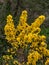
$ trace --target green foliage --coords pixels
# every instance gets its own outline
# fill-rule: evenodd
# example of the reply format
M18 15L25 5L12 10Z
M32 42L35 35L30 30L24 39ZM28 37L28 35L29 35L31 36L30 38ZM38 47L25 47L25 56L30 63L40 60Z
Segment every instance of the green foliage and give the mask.
M44 34L46 37L46 41L48 45L48 50L49 48L49 28L47 26L47 28L43 25L41 28L41 33L39 34Z

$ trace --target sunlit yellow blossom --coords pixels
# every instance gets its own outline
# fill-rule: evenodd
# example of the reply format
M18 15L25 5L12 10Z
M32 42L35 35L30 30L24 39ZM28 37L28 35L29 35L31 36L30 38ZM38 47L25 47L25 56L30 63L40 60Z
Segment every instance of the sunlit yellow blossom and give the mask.
M36 61L34 60L31 62L33 63L27 62L27 65L36 65Z
M12 17L10 14L8 17L7 15L7 22L9 22L5 25L4 29L6 37L7 40L10 41L15 39L16 32L15 28Z
M43 22L44 22L45 18L45 16L43 15L40 16L36 19L35 20L33 23L32 22L30 26L27 22L27 19L28 15L26 10L25 10L21 12L23 13L20 15L20 17L19 22L17 26L14 25L14 23L12 15L8 15L7 18L6 24L4 28L5 38L8 42L10 44L6 44L8 45L7 50L7 55L4 55L2 56L4 61L5 61L5 65L10 65L8 64L12 63L12 65L24 65L22 64L27 65L36 65L37 62L42 59L42 60L46 61L45 60L47 59L47 61L45 63L45 65L48 65L49 61L48 56L49 58L49 50L47 48L46 40L46 36L42 35L40 35L41 28L40 27ZM21 60L24 60L24 61L21 62ZM21 54L19 53L17 52L21 52ZM21 56L21 59L20 58Z
M41 42L41 46L46 47L47 49L47 44L45 42Z
M27 21L27 11L25 10L23 11L22 12L22 13L20 17L20 23L23 23Z
M46 36L42 35L41 38L41 40L44 40L42 41L46 40Z
M32 45L29 47L32 48L38 47L38 42L32 42Z
M45 63L45 65L49 65L49 58L48 58Z
M27 14L27 12L25 9L23 12L22 10L22 15L25 14L23 15Z
M46 52L46 56L49 56L49 50L47 48Z
M11 23L13 20L11 15L8 15L7 18L7 23Z
M27 64L29 65L30 64L34 65L35 64L36 65L36 61L39 61L37 60L41 58L40 54L36 51L33 52L28 55L28 60Z
M15 39L19 42L20 41L20 37L18 37Z
M46 16L43 15L39 16L36 20L35 18L35 22L33 24L32 22L32 27L38 27L44 22L45 18L45 17Z
M32 40L32 33L29 33L28 36L28 42L30 42L31 44Z
M28 37L29 36L25 34L24 37L24 41L27 41Z

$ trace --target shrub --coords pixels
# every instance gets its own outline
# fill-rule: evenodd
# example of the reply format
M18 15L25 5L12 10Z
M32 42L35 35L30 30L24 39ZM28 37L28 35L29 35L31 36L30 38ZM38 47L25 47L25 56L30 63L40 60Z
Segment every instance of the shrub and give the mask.
M4 38L8 41L8 45L10 45L10 47L8 47L7 52L7 54L6 55L2 55L4 56L2 57L4 62L3 61L4 65L34 65L38 64L39 60L40 62L40 63L44 65L48 65L49 61L49 50L47 48L46 40L46 36L42 35L40 35L40 31L41 31L40 27L44 20L45 20L45 16L43 15L40 16L36 19L35 20L32 24L31 22L31 25L28 25L27 23L27 19L28 15L27 17L27 11L25 10L23 11L22 12L22 13L20 17L19 23L15 28L14 23L12 17L12 15L8 15L7 17L7 21L5 22L7 22L4 28L5 33L6 37Z

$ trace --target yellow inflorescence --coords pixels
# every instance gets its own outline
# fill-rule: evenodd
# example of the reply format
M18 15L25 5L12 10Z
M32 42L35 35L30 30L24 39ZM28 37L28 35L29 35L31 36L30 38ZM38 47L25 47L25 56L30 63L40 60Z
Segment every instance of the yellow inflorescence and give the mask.
M12 55L4 55L3 58L7 60L13 59Z
M42 15L40 16L36 19L35 18L35 22L32 23L32 27L38 27L42 24L45 19L45 16Z
M44 22L45 18L45 16L43 15L39 16L36 20L35 18L35 22L34 22L30 25L27 24L27 11L25 10L23 11L22 12L22 13L20 17L19 23L16 28L15 28L13 20L11 15L8 15L7 18L7 22L4 28L5 33L6 37L7 41L8 39L9 44L11 44L12 48L10 48L6 51L12 55L13 56L3 55L3 58L8 60L11 59L13 60L13 64L16 65L16 64L19 65L21 64L22 65L20 62L19 64L19 60L15 59L14 58L15 54L17 57L17 50L19 49L23 49L23 51L26 47L26 50L29 46L29 50L27 51L29 51L27 57L27 61L25 62L21 62L26 65L37 65L35 64L39 61L37 60L42 60L40 59L44 60L43 56L44 57L46 58L45 61L47 58L48 56L49 58L49 50L47 48L46 40L46 36L42 35L39 34L41 30L40 27L40 25ZM45 65L48 65L49 59L45 62ZM8 64L9 63L5 64L8 65ZM18 52L19 52L19 51L18 50ZM19 55L19 54L18 53L18 55ZM20 56L21 56L21 55L20 54Z
M49 58L47 58L47 61L46 59L45 65L49 65Z
M36 51L32 51L34 52L29 53L28 60L30 62L27 62L27 65L33 64L31 65L36 65L36 63L41 57L41 55Z
M5 32L6 38L8 41L13 41L15 39L16 31L13 21L12 16L10 15L8 16L7 17L7 23L4 28Z

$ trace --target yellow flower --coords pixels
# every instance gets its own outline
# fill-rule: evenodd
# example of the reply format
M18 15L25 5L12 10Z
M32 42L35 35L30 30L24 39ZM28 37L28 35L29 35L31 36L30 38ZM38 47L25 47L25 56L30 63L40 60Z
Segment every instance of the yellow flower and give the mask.
M42 43L41 41L41 46L45 47L46 48L47 48L47 44L43 41Z
M35 64L36 65L36 63L41 57L41 55L36 51L34 51L30 53L29 52L28 59L27 65L31 64L34 65Z
M41 21L45 20L45 16L43 15L39 16L39 19L43 20Z
M29 33L28 36L28 42L30 42L31 44L32 40L32 33Z
M25 9L23 12L22 10L22 13L20 17L19 23L16 27L16 29L12 18L12 15L8 15L7 18L6 24L4 28L5 35L6 35L5 39L7 39L9 43L12 48L8 48L7 52L10 54L12 55L10 55L6 54L8 55L3 55L3 58L6 62L10 60L11 61L12 59L13 62L12 63L15 65L23 65L21 64L16 60L15 61L15 56L17 56L17 50L19 53L18 49L23 49L21 50L28 49L29 53L28 51L27 61L26 64L29 65L36 65L36 62L42 58L44 57L42 56L46 57L49 57L49 50L47 48L47 44L45 43L46 37L47 36L42 35L42 36L39 34L41 30L40 27L40 25L44 22L45 18L45 16L43 15L40 16L36 19L35 20L30 26L27 22L26 24L27 20L27 15L28 17L27 12ZM45 65L47 65L48 62L49 64L49 60L48 59L45 63ZM6 65L8 65L7 63ZM25 62L24 63L25 65Z
M31 43L30 48L33 48L38 47L38 42L32 42L32 45Z
M20 24L22 24L26 22L27 20L27 11L25 10L23 11L22 12L22 13L20 17Z
M46 40L46 36L42 35L41 38L42 41Z
M49 58L48 58L45 63L45 65L49 65Z
M23 12L22 10L22 15L28 14L27 13L27 11L25 9Z
M45 17L46 16L43 15L39 16L36 20L35 18L35 22L33 22L31 26L34 27L38 27L44 22L45 18Z
M12 19L12 17L13 16L9 15L8 14L7 19Z
M7 18L7 23L11 23L13 20L11 15L8 15Z
M24 41L27 41L28 35L25 34L24 37Z
M49 50L47 48L46 51L46 56L49 56Z
M15 39L19 42L20 41L20 37L18 37Z

